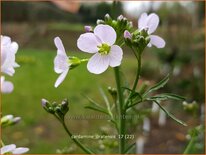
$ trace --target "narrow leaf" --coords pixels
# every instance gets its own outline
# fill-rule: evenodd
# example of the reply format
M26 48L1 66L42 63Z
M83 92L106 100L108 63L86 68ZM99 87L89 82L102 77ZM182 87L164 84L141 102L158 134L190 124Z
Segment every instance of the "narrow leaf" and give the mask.
M155 100L152 100L167 114L167 115L175 121L180 124L184 126L187 126L187 124L182 121L178 119L172 114L168 111Z
M148 99L157 100L165 100L169 99L178 100L185 100L185 98L181 96L175 94L169 93L162 93L164 94L159 94L151 97Z
M144 95L145 96L149 93L153 91L157 90L165 86L165 85L169 80L169 73L167 76L158 83L152 87L147 90Z
M95 106L93 106L87 105L89 106L85 106L85 108L97 111L104 113L108 115L107 111L105 111L105 110Z

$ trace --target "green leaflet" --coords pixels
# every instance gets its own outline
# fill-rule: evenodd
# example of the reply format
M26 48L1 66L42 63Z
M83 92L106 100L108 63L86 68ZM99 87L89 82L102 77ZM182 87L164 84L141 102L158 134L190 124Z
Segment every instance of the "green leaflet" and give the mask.
M180 124L184 126L186 126L188 125L184 122L178 119L172 114L168 111L155 100L152 100L167 114L167 115L175 121Z
M164 94L159 94L148 98L151 100L165 100L169 99L178 100L185 100L185 98L181 96L175 94L169 93L162 93Z
M169 80L169 73L167 76L158 83L152 87L147 90L143 95L144 96L145 96L151 92L159 89L165 86L165 85Z
M107 110L103 107L90 98L91 97L85 96L88 100L90 103L90 105L85 106L85 108L90 109L101 112L107 114L108 114Z

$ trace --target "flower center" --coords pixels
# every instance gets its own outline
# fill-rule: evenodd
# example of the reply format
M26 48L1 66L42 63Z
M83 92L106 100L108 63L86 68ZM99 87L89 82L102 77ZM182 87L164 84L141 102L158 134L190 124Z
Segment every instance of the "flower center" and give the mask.
M104 43L99 46L98 47L99 50L97 51L102 55L108 55L110 51L111 47L107 44Z

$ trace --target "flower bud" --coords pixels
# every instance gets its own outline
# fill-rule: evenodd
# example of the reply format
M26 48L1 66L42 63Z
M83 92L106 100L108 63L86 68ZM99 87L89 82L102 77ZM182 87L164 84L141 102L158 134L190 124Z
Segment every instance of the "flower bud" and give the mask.
M118 22L119 21L123 20L124 16L123 18L123 15L121 15L117 17Z
M114 101L118 100L117 99L117 92L116 88L108 87L108 91L111 95Z
M68 102L67 98L66 100L65 98L62 102L60 108L61 106L61 110L64 115L69 111Z
M49 113L54 114L54 111L52 105L49 103L50 102L45 99L42 99L41 102L43 108Z
M109 14L106 14L104 18L106 22L107 21L111 21L112 19Z
M105 24L106 23L102 20L98 19L96 23L97 23L97 25L101 24Z
M92 32L92 27L90 26L84 26L85 32Z
M131 39L132 37L131 33L127 30L125 30L124 33L124 38L127 39Z
M21 117L15 117L12 115L5 115L7 116L3 116L1 119L1 124L3 127L16 124L21 120Z

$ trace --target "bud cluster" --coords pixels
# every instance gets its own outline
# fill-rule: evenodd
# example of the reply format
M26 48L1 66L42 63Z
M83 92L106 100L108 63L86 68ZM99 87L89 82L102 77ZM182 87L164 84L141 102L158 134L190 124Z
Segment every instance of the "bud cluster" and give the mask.
M51 103L45 99L42 99L41 102L43 107L47 112L52 114L58 117L59 119L64 120L64 117L69 110L68 101L69 100L65 99L59 104L56 102Z
M115 30L117 34L117 38L121 38L121 36L123 36L124 31L127 30L131 30L131 29L133 26L132 22L127 19L127 18L122 15L118 16L116 20L112 19L109 14L106 14L104 18L104 20L97 20L97 24L99 25L100 24L104 24L112 26Z
M19 117L15 117L12 115L5 115L7 116L3 116L1 119L1 126L4 127L16 124L22 119Z
M142 52L146 46L147 46L150 41L149 34L148 36L147 30L144 29L140 31L138 30L134 31L136 32L130 33L130 32L126 30L124 33L124 37L126 45L130 47L131 48L135 49L139 52Z

